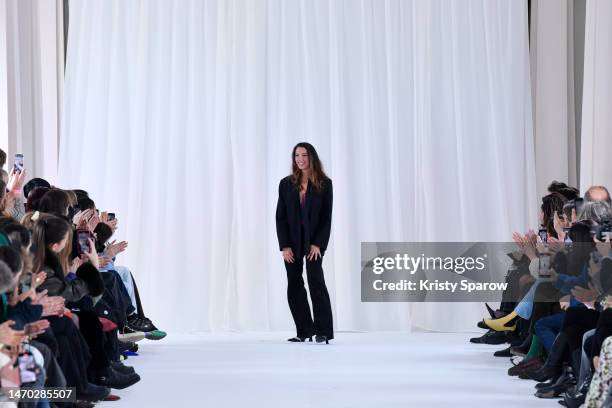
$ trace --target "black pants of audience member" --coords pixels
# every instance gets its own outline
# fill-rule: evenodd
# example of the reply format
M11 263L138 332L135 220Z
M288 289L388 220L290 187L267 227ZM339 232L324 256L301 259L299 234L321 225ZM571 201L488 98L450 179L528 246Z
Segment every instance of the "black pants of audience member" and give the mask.
M99 315L108 318L118 325L119 328L123 328L127 322L127 316L134 311L133 307L126 288L117 272L113 270L101 273L105 285L105 289L101 301L97 302L95 308Z
M103 333L102 326L95 311L91 310L83 310L76 312L79 318L79 329L88 346L91 357L89 368L97 371L108 368L110 364L110 359L106 349L105 342L106 338Z
M601 312L598 320L596 330L592 341L591 356L590 360L592 361L592 356L600 356L601 347L603 343L606 338L612 335L612 309L608 308Z
M142 306L141 301L136 283L131 274L130 277L132 280L134 291L135 298L136 302L136 312L139 318L144 318L146 317Z
M46 344L53 350L54 342L57 348L56 358L64 374L66 381L67 387L75 387L79 390L83 390L87 385L88 380L87 371L91 357L87 343L74 323L69 317L48 317L51 330L48 336L42 336L36 339Z
M565 334L567 341L567 350L564 356L564 361L571 364L575 373L579 372L581 360L581 354L583 337L586 332L596 327L599 318L600 312L595 310L589 309L584 306L575 306L567 309L562 327L561 328L561 333Z
M290 308L296 327L298 337L309 337L315 334L327 336L328 339L333 339L333 326L332 313L330 299L325 283L322 265L322 257L312 261L306 260L306 270L307 278L314 314L314 322L311 316L310 306L308 302L306 290L304 286L303 274L304 256L297 254L293 263L285 263L287 273L288 283L287 295Z
M530 322L529 333L535 334L535 324L540 318L552 315L560 312L561 310L559 300L562 296L558 289L550 282L544 282L539 284L535 292L534 301Z
M504 312L509 313L513 311L517 305L519 300L522 299L527 292L532 283L529 285L522 285L521 282L522 277L529 275L529 262L525 260L521 260L519 261L514 261L511 268L507 272L505 281L507 284L506 289L502 294L502 298L499 309Z

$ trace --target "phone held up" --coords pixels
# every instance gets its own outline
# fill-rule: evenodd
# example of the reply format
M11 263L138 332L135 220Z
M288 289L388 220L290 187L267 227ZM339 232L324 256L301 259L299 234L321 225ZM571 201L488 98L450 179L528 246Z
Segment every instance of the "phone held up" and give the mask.
M14 169L15 171L20 173L23 171L24 167L24 165L23 154L22 154L19 153L14 155Z
M78 254L80 255L86 253L90 251L89 243L89 239L93 237L90 231L86 230L77 230L78 250Z

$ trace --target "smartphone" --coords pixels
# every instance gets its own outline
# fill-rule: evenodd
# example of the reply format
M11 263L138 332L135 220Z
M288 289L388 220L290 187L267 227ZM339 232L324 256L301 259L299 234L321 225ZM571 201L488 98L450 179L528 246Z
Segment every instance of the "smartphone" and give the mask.
M36 381L36 375L37 367L33 355L28 353L20 354L17 360L19 368L21 383L30 383Z
M538 234L540 238L541 242L547 243L548 235L547 229L543 228L540 228Z
M542 277L550 277L550 272L551 258L549 254L541 254L538 256L539 260L539 276Z
M108 213L108 221L111 221L115 219L115 213Z
M89 252L89 240L91 237L91 233L87 230L78 230L77 233L77 238L79 247L78 250L79 255Z
M14 170L18 172L20 172L22 171L24 167L23 154L22 154L19 153L14 155Z

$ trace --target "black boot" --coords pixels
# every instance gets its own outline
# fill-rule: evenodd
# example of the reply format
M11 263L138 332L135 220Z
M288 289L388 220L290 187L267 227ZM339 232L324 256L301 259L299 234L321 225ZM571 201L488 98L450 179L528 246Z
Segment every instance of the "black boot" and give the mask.
M539 389L535 394L536 397L541 398L555 398L561 395L565 392L571 387L575 385L576 382L571 369L572 368L566 367L563 372L555 382L555 383L548 387Z
M107 387L94 384L88 382L84 388L80 388L76 390L76 397L78 400L91 401L93 402L102 400L107 397L110 393L110 389Z
M537 370L525 372L526 378L530 378L540 382L544 382L560 374L562 370L564 358L568 347L567 337L564 333L560 333L555 339L548 357L544 365Z
M501 350L496 351L494 354L495 357L512 357L512 355L510 352L511 347L510 346L506 348Z
M122 362L118 361L111 361L110 363L112 368L116 371L122 374L134 374L135 372L134 368L133 367L124 365Z
M129 374L123 374L116 371L110 366L108 368L92 372L91 377L94 384L116 389L124 389L140 381L140 377L137 373Z
M584 402L591 382L592 376L592 371L577 388L574 392L566 392L563 397L563 400L566 406L570 408L577 408L581 406Z
M521 344L515 347L511 347L510 352L513 355L523 356L524 357L529 352L529 348L530 348L533 336L530 333Z

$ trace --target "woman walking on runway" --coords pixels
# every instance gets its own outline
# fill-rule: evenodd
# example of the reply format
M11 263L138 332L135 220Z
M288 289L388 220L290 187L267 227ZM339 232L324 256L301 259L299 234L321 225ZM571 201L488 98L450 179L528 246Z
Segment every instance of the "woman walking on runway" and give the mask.
M296 342L303 342L308 338L311 342L313 334L317 343L327 342L333 338L333 324L330 300L323 275L322 260L330 237L333 195L331 179L325 175L317 153L310 143L298 143L294 148L292 154L292 174L282 179L279 185L279 195L276 213L276 223L279 246L282 253L287 273L288 285L287 293L289 306L297 329L297 335L287 341ZM304 258L306 258L306 272L314 315L314 322L311 314L303 279L303 270Z

